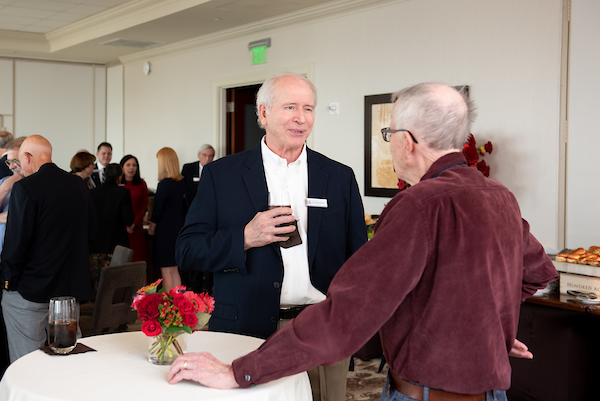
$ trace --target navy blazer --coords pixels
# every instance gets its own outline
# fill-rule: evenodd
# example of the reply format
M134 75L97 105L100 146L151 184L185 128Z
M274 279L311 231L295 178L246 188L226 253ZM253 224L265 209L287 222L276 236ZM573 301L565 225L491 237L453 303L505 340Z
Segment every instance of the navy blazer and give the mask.
M41 166L37 172L15 183L11 193L6 233L1 263L3 279L10 282L10 290L18 291L22 297L32 302L47 303L50 298L58 296L74 296L79 302L91 299L92 291L88 257L89 241L94 238L97 228L97 217L90 193L84 181L78 176L65 172L52 163L46 163Z
M266 338L276 331L279 318L279 307L283 270L280 248L276 243L244 251L244 226L259 212L267 210L268 193L260 145L250 150L223 158L205 165L197 194L187 215L185 224L179 235L176 248L176 262L183 270L213 272L216 307L209 324L211 330L238 333ZM325 294L332 279L344 262L367 241L363 207L354 173L350 168L307 148L309 198L327 199L328 208L308 207L308 258L311 283Z
M193 200L197 192L199 180L194 181L194 178L199 179L199 169L200 161L184 164L181 174L184 176L185 190L186 203L188 208L190 207Z

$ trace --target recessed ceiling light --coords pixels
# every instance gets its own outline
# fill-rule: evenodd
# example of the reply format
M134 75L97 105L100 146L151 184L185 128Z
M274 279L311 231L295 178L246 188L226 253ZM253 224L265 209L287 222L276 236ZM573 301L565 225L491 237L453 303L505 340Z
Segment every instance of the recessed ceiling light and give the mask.
M219 18L214 18L214 21L220 21L223 19Z

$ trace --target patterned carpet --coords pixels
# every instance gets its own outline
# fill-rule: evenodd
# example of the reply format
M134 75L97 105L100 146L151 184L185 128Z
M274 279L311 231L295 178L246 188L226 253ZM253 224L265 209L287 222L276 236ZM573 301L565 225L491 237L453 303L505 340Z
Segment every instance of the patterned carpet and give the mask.
M377 373L380 365L381 360L377 358L369 361L363 361L354 357L355 370L348 373L347 385L346 400L365 401L379 401L385 381L387 369L387 365L385 365L381 373Z

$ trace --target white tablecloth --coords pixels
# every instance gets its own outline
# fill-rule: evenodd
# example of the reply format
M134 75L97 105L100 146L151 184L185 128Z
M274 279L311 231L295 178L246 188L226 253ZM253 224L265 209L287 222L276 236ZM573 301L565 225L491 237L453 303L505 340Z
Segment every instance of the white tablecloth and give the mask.
M169 366L152 365L147 359L149 340L142 332L130 332L82 338L80 342L98 351L64 356L52 356L38 350L21 358L9 366L0 384L0 401L15 401L98 400L107 401L158 400L229 400L310 401L312 397L309 380L306 372L247 389L219 390L208 388L194 382L186 381L173 385L167 382ZM237 358L259 347L263 340L251 337L222 333L199 331L188 337L188 352L210 352L223 362L230 363Z

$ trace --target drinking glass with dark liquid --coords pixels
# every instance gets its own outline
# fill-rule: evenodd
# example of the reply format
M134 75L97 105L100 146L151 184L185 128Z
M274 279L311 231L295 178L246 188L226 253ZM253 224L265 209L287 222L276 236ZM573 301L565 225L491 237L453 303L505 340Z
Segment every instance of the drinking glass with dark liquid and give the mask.
M50 299L49 307L48 345L56 354L68 354L75 348L77 341L77 328L76 301L74 297L63 296Z
M302 244L302 240L299 233L297 225L297 219L292 222L275 226L277 227L288 226L293 225L295 228L293 232L284 234L280 234L277 236L290 237L285 241L278 242L279 246L283 248L289 248L298 245ZM274 192L269 192L268 207L269 210L279 207L291 207L289 192L285 191L272 191ZM279 215L274 217L279 217Z

